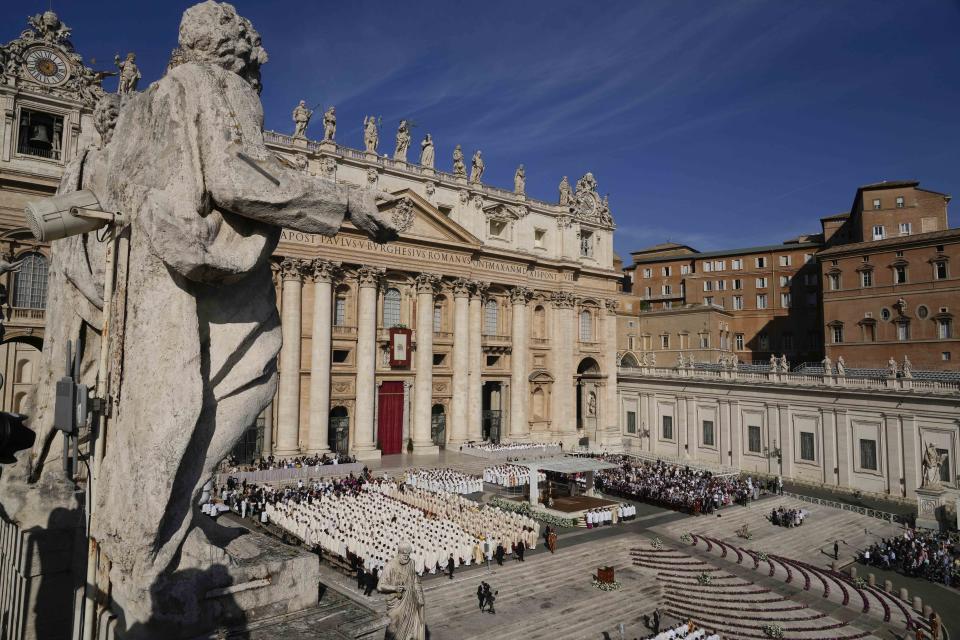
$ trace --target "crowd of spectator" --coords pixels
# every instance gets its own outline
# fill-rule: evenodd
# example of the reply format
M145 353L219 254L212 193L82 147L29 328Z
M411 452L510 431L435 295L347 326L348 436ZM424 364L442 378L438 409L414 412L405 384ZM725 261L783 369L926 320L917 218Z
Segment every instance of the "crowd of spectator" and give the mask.
M784 509L781 505L780 507L772 509L770 517L771 523L775 525L790 528L802 525L806 516L809 512L802 509Z
M232 454L223 462L224 470L229 472L252 471L259 471L277 469L295 469L330 465L345 464L355 462L354 458L346 454L330 453L319 455L275 459L272 454L266 458L262 457L250 464L241 464Z
M960 579L960 539L956 533L945 533L923 532L909 529L901 535L891 538L886 538L872 545L860 554L859 561L865 564L899 572L912 577L917 577L951 586L957 584Z

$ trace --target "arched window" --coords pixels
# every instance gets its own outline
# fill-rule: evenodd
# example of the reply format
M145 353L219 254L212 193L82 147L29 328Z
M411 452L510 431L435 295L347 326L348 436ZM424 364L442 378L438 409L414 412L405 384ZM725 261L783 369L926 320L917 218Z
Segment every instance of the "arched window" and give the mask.
M546 325L545 310L543 306L537 306L534 311L534 337L539 338L546 338Z
M47 259L39 253L28 253L23 256L20 270L16 273L14 287L13 306L21 308L41 309L45 308L47 293L48 269Z
M580 315L580 340L587 342L592 341L593 337L593 328L592 315L589 310L583 310Z
M498 303L494 300L488 300L485 305L484 310L484 320L483 335L497 335L498 329Z
M401 324L401 315L400 311L401 303L401 295L399 290L395 288L390 288L384 293L383 314L383 327L390 328Z

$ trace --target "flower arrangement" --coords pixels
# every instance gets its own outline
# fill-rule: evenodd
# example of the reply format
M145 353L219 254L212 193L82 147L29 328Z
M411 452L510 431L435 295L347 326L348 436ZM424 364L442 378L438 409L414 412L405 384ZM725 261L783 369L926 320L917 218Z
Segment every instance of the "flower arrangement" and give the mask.
M663 544L659 537L655 537L651 544L651 545L654 549L659 551L663 548Z
M692 542L692 536L688 533L684 533L680 538L681 543L686 544L691 544Z
M768 556L765 552L761 551L759 551L757 556L760 561L766 561L768 560Z
M778 623L770 623L763 626L763 631L766 636L770 638L783 638L784 630L783 626Z
M857 577L853 582L854 587L861 590L868 587L868 582L861 577Z
M701 572L697 577L698 583L705 586L710 586L713 582L713 577L709 573L705 572Z
M504 500L496 496L489 501L488 505L510 512L518 513L526 517L530 517L538 520L548 525L556 527L574 527L578 525L578 520L573 518L565 518L552 515L545 512L535 510L526 502L517 502Z
M607 592L620 590L622 586L620 582L616 581L610 582L603 582L599 580L594 575L592 582L593 586L599 590Z

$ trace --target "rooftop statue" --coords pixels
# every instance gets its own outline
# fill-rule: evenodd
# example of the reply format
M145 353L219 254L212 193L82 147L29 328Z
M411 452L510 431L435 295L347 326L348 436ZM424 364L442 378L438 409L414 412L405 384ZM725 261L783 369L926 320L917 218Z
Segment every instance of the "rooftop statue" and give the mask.
M292 113L292 118L295 124L295 129L293 133L293 138L306 138L305 133L313 113L306 105L304 100L300 100L299 103Z
M199 524L198 502L205 482L275 395L281 334L270 264L282 228L332 237L347 219L378 242L395 238L394 229L379 216L373 191L314 177L282 164L263 144L260 67L268 60L256 29L230 5L209 0L185 10L178 33L181 62L145 91L128 96L102 149L86 149L66 168L59 193L88 188L98 196L102 209L125 212L130 224L121 231L130 243L120 275L111 336L111 418L105 440L105 455L94 495L96 510L92 533L111 562L112 599L124 610L124 625L170 625L178 618L173 606L151 610L151 600L177 570L189 570L215 554ZM27 500L9 492L46 478L59 477L59 442L52 425L56 380L63 372L68 339L82 346L83 382L93 387L99 343L104 285L105 244L91 235L53 241L43 363L31 414L38 439L29 460L4 470L0 497L9 516L26 509ZM94 117L99 126L110 126L116 102Z
M325 111L323 119L324 129L324 141L334 141L336 130L336 118L334 106L331 106Z
M562 180L559 186L559 205L566 205L570 204L572 196L572 189L567 176L563 176Z
M135 92L139 81L142 77L138 67L135 63L136 57L134 53L128 53L125 60L121 61L119 55L116 55L114 61L119 70L118 94L125 95Z
M398 129L396 136L396 146L395 148L394 159L406 162L407 158L407 152L411 141L410 126L407 120L401 120Z
M379 140L379 131L378 118L374 116L369 116L364 118L363 124L364 126L364 141L366 153L376 153Z
M426 168L434 169L435 160L435 148L431 136L428 132L421 144L421 148L420 165Z
M461 145L457 144L453 152L453 173L455 177L467 178L466 168L464 160L464 156Z
M479 183L485 170L485 164L482 158L482 154L480 150L477 150L473 156L469 181L473 183Z
M525 192L525 173L524 166L520 165L517 170L514 177L514 193L518 195L523 195Z

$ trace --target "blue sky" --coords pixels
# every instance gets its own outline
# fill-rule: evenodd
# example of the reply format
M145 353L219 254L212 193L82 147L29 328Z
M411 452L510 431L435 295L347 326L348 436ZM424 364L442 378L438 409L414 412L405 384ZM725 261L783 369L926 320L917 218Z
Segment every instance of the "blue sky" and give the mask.
M518 163L526 166L528 194L552 201L561 177L593 171L618 223L614 246L622 254L665 240L689 243L703 250L767 244L819 229L818 217L847 210L858 185L885 179L918 179L928 188L960 196L960 1L948 0L714 2L673 0L616 2L518 1L450 2L300 2L245 0L233 4L260 30L271 61L264 69L264 100L268 128L290 132L290 111L298 100L337 106L339 142L362 148L361 124L364 114L382 115L389 148L399 119L414 120L414 150L425 132L434 135L439 168L449 169L454 144L483 149L489 182L509 189ZM73 29L76 48L98 68L110 67L114 53L137 52L145 84L159 78L175 43L180 14L191 3L54 0L53 7ZM15 38L28 14L46 9L47 1L11 1L0 7L1 40ZM320 137L320 118L316 118L307 134Z

